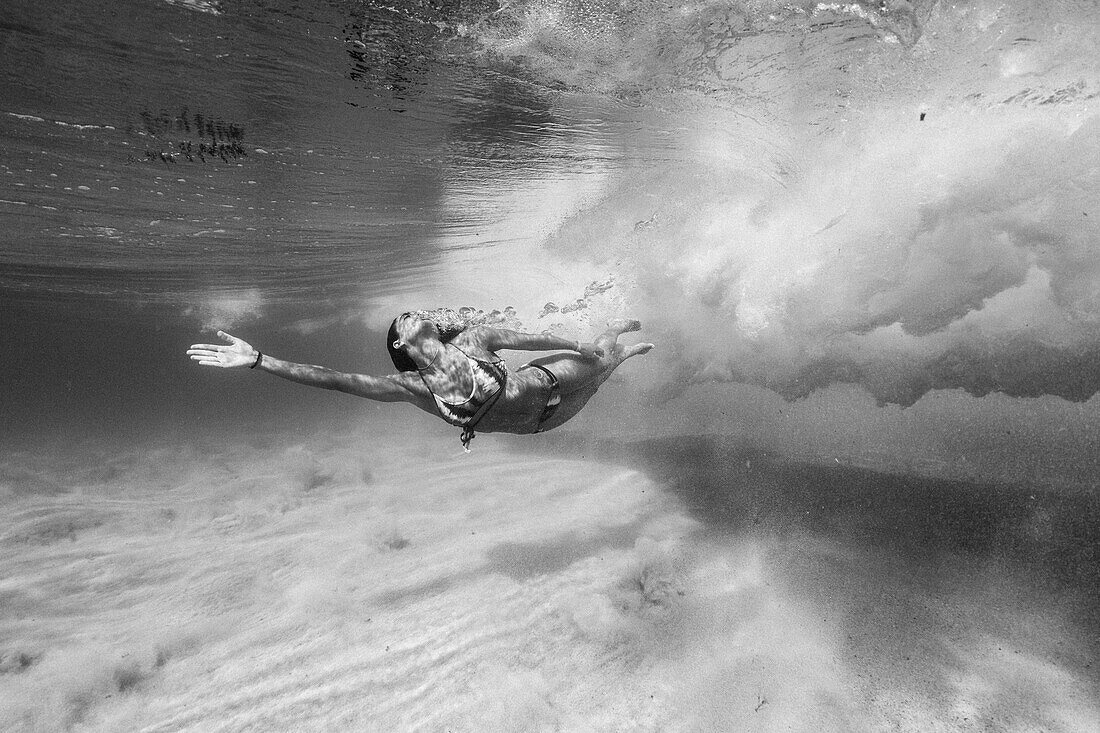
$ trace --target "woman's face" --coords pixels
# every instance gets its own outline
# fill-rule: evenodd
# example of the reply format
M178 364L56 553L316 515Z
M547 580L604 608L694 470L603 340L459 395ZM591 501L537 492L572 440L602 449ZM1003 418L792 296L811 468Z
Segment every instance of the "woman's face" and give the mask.
M405 313L397 318L397 331L402 341L409 344L416 343L427 338L440 339L438 330L432 321L420 319L415 314Z

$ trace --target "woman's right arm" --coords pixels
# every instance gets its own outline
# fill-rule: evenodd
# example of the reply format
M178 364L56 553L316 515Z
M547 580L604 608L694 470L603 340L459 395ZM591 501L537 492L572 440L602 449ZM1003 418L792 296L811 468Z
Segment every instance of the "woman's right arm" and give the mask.
M187 354L201 365L228 368L250 367L257 368L287 380L310 386L335 390L378 401L419 403L423 397L419 383L405 374L377 377L361 374L344 373L321 366L294 363L261 353L246 342L220 330L217 334L227 341L229 345L203 344L192 345Z
M533 334L517 332L505 329L485 328L478 331L484 335L486 348L494 352L501 349L526 350L530 351L553 350L577 351L584 359L594 359L604 355L603 349L594 344L570 340L547 333Z

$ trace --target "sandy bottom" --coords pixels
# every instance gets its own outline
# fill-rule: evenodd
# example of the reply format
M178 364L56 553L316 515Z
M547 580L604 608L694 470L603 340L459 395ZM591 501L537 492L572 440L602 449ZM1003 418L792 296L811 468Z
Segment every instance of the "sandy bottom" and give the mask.
M726 486L696 465L682 472L666 458L665 473L689 479L675 486L639 461L580 458L580 451L518 454L513 444L482 435L468 457L451 440L422 454L352 437L324 445L279 442L149 450L80 459L11 455L0 469L0 729L36 731L556 731L1100 731L1096 642L1069 581L1063 594L1036 590L1030 573L1013 568L996 549L957 547L935 533L903 548L836 529L866 510L852 504L805 521L774 521L809 509L763 511L744 491L753 474L743 471ZM705 502L687 483L708 474Z

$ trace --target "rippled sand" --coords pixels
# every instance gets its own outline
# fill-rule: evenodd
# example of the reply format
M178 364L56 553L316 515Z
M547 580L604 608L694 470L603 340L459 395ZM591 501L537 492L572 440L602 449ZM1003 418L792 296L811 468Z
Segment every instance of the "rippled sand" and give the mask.
M0 727L17 730L174 731L309 730L604 731L816 730L1086 730L1100 728L1096 673L1086 625L1065 600L1033 592L1024 573L997 561L998 550L951 547L950 530L925 538L919 553L837 534L838 518L881 513L882 507L852 499L872 486L825 495L813 521L798 518L812 503L769 503L760 497L798 494L799 487L767 487L788 475L774 470L750 487L751 469L715 482L702 462L672 480L654 468L673 454L651 449L647 460L592 459L592 451L574 446L554 455L516 452L517 443L483 435L469 457L448 441L380 444L348 435L330 446L289 442L174 448L45 462L28 454L10 456L1 472L3 576L0 587ZM896 529L899 539L931 527L916 516Z

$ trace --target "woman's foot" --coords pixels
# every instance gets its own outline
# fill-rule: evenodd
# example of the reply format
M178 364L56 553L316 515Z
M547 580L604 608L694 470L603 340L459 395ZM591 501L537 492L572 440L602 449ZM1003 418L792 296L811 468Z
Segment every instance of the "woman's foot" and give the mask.
M645 342L626 347L618 345L615 348L615 355L620 362L633 356L645 354L654 348L654 344Z
M635 319L617 318L608 322L608 326L609 330L616 331L620 334L624 333L637 331L641 329L641 322Z

